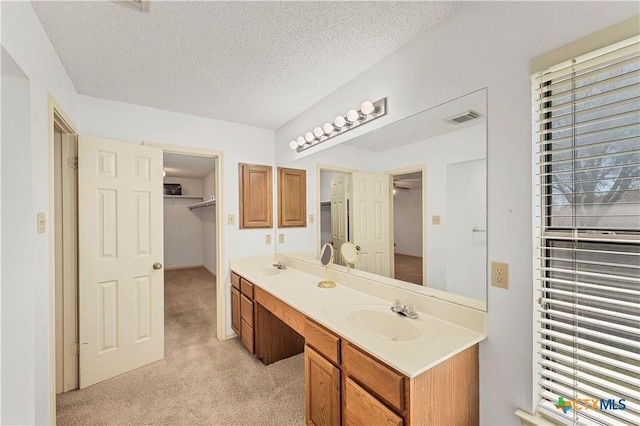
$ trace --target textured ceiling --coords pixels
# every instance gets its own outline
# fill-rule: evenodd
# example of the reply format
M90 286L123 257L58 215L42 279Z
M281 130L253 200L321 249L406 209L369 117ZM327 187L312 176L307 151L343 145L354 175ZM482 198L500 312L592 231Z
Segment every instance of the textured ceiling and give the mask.
M279 2L251 2L237 1L181 2L153 1L147 14L107 1L69 2L45 1L32 4L78 92L82 94L267 128L276 129L450 14L459 6L448 2Z

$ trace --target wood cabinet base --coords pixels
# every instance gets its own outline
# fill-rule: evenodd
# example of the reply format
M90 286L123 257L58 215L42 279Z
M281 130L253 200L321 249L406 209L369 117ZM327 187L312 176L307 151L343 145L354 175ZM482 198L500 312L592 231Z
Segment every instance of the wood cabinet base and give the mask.
M303 352L305 342L303 337L259 303L255 302L255 312L256 316L255 323L255 355L266 365L267 365Z

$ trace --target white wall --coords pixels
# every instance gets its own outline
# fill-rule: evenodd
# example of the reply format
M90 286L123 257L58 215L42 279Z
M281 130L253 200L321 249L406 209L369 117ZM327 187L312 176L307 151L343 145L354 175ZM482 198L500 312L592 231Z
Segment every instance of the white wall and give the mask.
M22 266L31 255L30 250L34 243L35 222L30 215L23 214L32 210L31 198L24 199L24 188L30 189L32 181L30 142L30 84L25 75L17 76L6 69L12 66L17 67L9 55L3 51L1 92L2 96L2 157L2 181L1 192L4 200L12 200L2 204L2 278L3 286L2 313L2 363L0 371L2 391L2 424L26 424L35 423L34 359L35 323L35 289L31 284L34 277L33 268Z
M165 268L199 266L204 264L204 230L202 218L202 209L189 210L187 206L201 201L196 199L164 198L164 260ZM203 196L203 183L202 179L180 178L166 176L163 183L173 183L180 184L182 188L182 195Z
M487 261L486 252L487 232L474 232L474 230L486 230L486 159L449 163L446 172L446 216L442 220L441 226L445 227L447 238L446 243L446 286L445 290L470 297L484 300L486 296L486 286L470 286L469 283L475 282L478 276L486 275L486 267Z
M510 290L489 287L488 339L480 345L481 424L490 425L516 424L515 409L519 407L531 410L533 406L533 348L531 202L531 107L529 59L569 42L638 14L640 9L636 2L604 2L480 2L467 4L452 16L360 75L276 131L276 158L279 165L297 157L288 147L290 139L365 100L388 96L389 112L387 116L353 130L344 136L352 137L483 87L488 87L489 164L488 181L488 259L510 263ZM330 145L346 138L337 136Z
M29 363L31 373L14 377L10 384L13 389L29 389L28 393L14 399L9 392L2 392L2 423L49 424L51 411L49 334L50 325L48 267L49 263L49 232L36 234L36 212L47 212L48 225L53 223L50 216L48 190L49 186L48 149L48 92L52 95L70 117L74 118L77 94L70 80L29 2L2 2L1 3L1 33L2 45L29 79L30 134L27 141L7 140L3 137L2 152L14 152L11 157L2 157L18 164L22 168L19 193L11 195L3 190L3 226L6 230L10 222L5 225L5 218L18 213L26 223L18 239L13 234L3 233L2 241L13 249L9 251L2 250L2 263L26 271L28 276L17 280L2 280L4 306L17 306L30 317L27 321L12 323L12 332L22 336L19 345L9 344L5 341L11 337L2 333L2 350L19 353L24 350L20 360L3 356L3 369L22 371L25 365ZM14 245L25 244L25 252L13 250ZM14 175L9 182L19 182ZM19 364L11 365L10 359L14 360Z
M398 189L393 196L394 214L394 235L395 253L419 257L423 257L422 236L423 221L422 208L422 190L417 190L405 191Z
M203 226L203 265L211 272L215 274L216 268L216 232L215 209L218 207L207 207L199 209ZM215 170L202 179L203 193L205 200L209 200L213 196L215 196Z

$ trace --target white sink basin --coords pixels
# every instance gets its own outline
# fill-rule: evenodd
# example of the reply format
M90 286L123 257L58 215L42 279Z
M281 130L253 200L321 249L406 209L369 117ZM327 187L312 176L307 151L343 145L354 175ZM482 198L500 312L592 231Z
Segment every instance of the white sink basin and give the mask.
M358 331L375 336L388 341L405 342L424 340L431 337L435 337L436 333L425 328L419 319L411 319L397 314L391 311L389 307L378 305L365 305L353 309L346 313L345 317L348 323L358 329Z
M286 270L282 270L272 266L270 267L266 267L262 268L261 272L262 274L271 276L272 275L277 275L284 272Z

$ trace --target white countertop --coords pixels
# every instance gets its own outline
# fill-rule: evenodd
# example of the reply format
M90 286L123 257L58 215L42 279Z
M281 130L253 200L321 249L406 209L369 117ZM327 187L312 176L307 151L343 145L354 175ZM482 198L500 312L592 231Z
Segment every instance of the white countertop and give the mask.
M337 334L409 377L414 377L486 338L484 334L448 322L421 312L418 319L402 318L413 325L407 326L421 329L425 338L412 341L392 341L364 330L346 318L346 313L362 307L391 307L393 301L381 299L338 283L337 287L328 289L320 288L317 285L321 278L289 267L285 270L279 270L273 267L269 259L263 256L256 258L232 259L230 265L232 270L254 284L302 313Z

